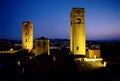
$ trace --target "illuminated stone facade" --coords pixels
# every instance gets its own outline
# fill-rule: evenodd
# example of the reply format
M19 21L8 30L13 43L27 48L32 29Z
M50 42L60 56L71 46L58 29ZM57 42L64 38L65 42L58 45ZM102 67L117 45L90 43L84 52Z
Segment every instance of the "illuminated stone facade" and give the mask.
M73 8L70 15L70 50L71 54L78 55L86 55L86 42L85 29L85 25L84 12L84 8Z
M48 39L43 37L36 39L35 51L36 53L34 54L38 55L46 53L46 54L50 55L50 43Z
M101 53L100 55L100 50L96 49L97 50L91 49L89 49L86 56L88 58L100 58L101 56L100 57Z
M33 47L33 24L31 22L25 21L27 22L23 22L22 25L22 49L25 49L31 51Z

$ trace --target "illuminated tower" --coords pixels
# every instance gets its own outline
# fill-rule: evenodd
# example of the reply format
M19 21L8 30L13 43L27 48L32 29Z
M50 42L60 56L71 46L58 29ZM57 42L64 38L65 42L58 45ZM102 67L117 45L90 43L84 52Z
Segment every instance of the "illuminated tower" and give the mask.
M31 51L33 47L33 24L31 22L25 21L27 22L23 22L22 25L22 49L28 49L26 50Z
M42 37L37 39L36 38L36 43L35 47L36 51L36 55L45 54L51 55L50 54L50 44L49 39L45 38L46 37Z
M70 52L75 55L85 55L86 53L86 44L85 29L85 24L84 20L85 22L84 15L84 8L73 8L70 15Z

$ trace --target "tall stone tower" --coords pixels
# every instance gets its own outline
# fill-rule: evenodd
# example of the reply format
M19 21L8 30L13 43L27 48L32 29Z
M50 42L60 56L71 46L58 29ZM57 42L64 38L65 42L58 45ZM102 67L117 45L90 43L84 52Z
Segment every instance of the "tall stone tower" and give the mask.
M22 25L22 49L27 49L25 50L31 51L33 47L33 24L31 22L25 21L27 22L23 22Z
M70 52L75 55L85 55L86 53L86 42L85 29L85 25L84 12L84 8L73 8L70 15Z

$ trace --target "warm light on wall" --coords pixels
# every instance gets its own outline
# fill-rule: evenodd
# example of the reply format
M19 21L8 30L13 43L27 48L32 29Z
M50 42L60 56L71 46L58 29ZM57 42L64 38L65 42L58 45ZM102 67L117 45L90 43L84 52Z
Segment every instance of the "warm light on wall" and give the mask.
M86 53L86 44L85 46L86 42L85 27L84 20L85 22L84 17L84 8L73 8L70 15L70 52L75 55L85 55Z
M103 63L102 64L103 59L101 58L75 58L75 61L81 63L83 63L86 68L87 66L89 70L90 69L92 68L93 69L98 69L102 67L106 67L106 61ZM83 59L84 59L84 60L83 61ZM89 66L90 67L88 67L88 66Z
M11 48L10 51L13 51L13 48Z
M39 55L45 53L49 55L50 55L50 43L49 39L42 37L37 39L36 39L35 52L36 55Z
M31 51L33 47L33 26L31 22L25 21L27 22L23 22L22 27L22 49L27 49L25 50Z
M88 58L100 58L101 57L100 52L100 50L88 49L86 56Z
M17 62L18 66L22 65L21 64L20 61Z
M104 67L106 67L107 62L105 60L103 66Z
M102 61L104 59L102 58L84 58L84 61Z

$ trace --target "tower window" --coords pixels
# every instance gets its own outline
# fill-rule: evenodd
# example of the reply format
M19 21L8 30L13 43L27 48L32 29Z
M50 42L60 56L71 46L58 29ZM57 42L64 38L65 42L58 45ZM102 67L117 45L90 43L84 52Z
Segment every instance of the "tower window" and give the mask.
M71 24L72 26L72 22L71 20Z
M79 47L77 46L76 50L79 50Z
M24 34L27 35L27 32Z
M43 42L43 46L46 45L46 42Z
M27 24L24 26L27 27Z
M77 20L77 24L80 24L81 23L81 19L79 17Z
M42 43L38 42L37 46L41 46L39 45Z
M27 39L24 41L27 42Z
M76 10L76 13L79 14L80 14L81 11L80 10Z

